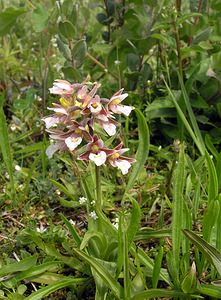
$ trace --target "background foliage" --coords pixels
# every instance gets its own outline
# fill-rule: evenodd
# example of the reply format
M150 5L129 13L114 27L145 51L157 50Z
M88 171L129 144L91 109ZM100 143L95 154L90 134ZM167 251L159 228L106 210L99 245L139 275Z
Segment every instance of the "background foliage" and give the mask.
M221 183L220 126L221 106L220 102L221 32L221 2L217 0L157 0L109 0L101 1L60 0L56 1L2 0L0 4L0 37L2 46L0 50L0 144L1 153L0 188L1 221L0 270L0 299L90 299L138 299L159 298L202 299L204 295L220 299L221 229L220 191ZM137 163L128 178L122 178L118 171L104 168L102 174L103 211L99 215L103 228L99 233L95 223L93 230L87 230L91 221L88 217L94 199L95 181L92 165L77 164L68 154L57 155L49 161L44 153L48 143L41 119L46 113L46 108L56 99L47 93L54 80L60 78L75 82L82 82L87 77L102 83L101 94L109 97L117 90L123 87L129 94L127 104L136 106L136 113L125 121L120 119L122 125L117 135L129 147L131 156L136 155ZM77 199L83 195L88 198L88 203L82 206ZM118 230L112 225L118 219Z

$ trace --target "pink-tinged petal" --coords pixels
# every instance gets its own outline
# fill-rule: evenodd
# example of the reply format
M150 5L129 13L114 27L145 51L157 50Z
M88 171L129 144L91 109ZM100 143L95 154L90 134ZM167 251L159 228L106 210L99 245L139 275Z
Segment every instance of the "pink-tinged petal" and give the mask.
M88 161L89 160L89 156L90 152L88 151L82 154L77 158L80 160L84 160Z
M52 117L47 117L42 119L43 122L44 120L46 129L48 129L58 124L56 123L59 123L59 118L55 117L56 116L50 116Z
M51 157L52 159L53 154L59 150L60 149L60 145L57 143L53 144L49 145L49 146L46 150L46 154L50 160Z
M51 88L49 88L50 93L52 94L65 95L65 94L70 95L74 90L74 86L73 88L72 84L65 80L55 80L53 84L53 87Z
M87 94L88 90L86 86L83 86L77 93L77 99L79 100L83 100L84 98Z
M94 153L90 153L89 155L89 159L93 161L97 166L100 166L105 163L107 155L106 154L104 151L101 151L96 154Z
M98 114L97 116L96 114L96 119L97 119L104 122L108 122L109 120L107 116L103 114Z
M123 175L127 174L129 169L131 166L130 162L126 160L123 160L119 159L115 161L115 163L118 169L120 169Z
M119 103L123 101L127 96L128 98L128 93L123 93L125 94L121 94L111 97L110 102L110 103L114 102L118 102Z
M49 108L49 107L46 109L51 110L57 113L68 115L67 111L65 111L67 110L61 107Z
M130 106L124 105L110 105L110 108L114 113L121 114L121 113L127 116L129 116L129 115L134 108Z
M50 88L49 87L49 91L51 94L55 94L59 95L63 94L63 92L60 88L54 87Z
M82 142L82 138L81 137L77 137L71 136L67 138L66 137L65 142L70 151L72 151L76 149L78 145Z
M103 129L106 131L109 136L112 136L116 134L116 128L115 124L107 122L103 122L102 125Z

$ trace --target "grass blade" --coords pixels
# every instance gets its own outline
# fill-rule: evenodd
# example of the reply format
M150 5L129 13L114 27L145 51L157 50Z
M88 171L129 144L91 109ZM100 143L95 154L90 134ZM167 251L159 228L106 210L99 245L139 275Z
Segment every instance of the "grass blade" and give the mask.
M16 204L16 200L15 193L16 193L15 188L13 172L13 159L11 151L10 146L9 140L8 133L7 123L3 108L4 101L3 94L0 98L0 146L3 158L8 174L9 174L11 191L11 196L14 203L15 204Z
M65 287L80 283L85 282L85 279L79 278L81 279L75 278L73 279L65 279L53 284L47 285L49 286L44 287L37 291L33 293L29 296L24 299L28 300L39 300L44 298L54 292Z
M186 229L182 231L184 232L184 233L193 243L207 258L214 266L219 274L220 276L221 274L221 253L214 247L209 244L203 239L193 232L189 230Z
M185 144L181 144L181 145L178 164L175 170L173 178L174 182L173 193L173 200L172 223L172 238L173 254L173 258L174 262L173 263L177 271L176 274L176 280L174 277L175 282L179 282L179 266L180 256L181 236L181 232L183 220L183 190L184 188L185 170L184 145Z

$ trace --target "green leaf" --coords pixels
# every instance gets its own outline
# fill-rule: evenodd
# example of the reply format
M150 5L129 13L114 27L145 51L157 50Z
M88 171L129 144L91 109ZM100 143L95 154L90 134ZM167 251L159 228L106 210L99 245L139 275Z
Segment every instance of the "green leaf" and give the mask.
M172 222L172 240L173 252L174 266L175 264L177 270L176 279L178 282L179 274L179 263L180 257L181 237L181 233L183 218L183 194L185 175L185 163L184 148L184 144L181 144L179 156L178 164L174 172L173 179L174 184L173 187L173 199Z
M81 243L81 238L77 232L75 228L62 213L61 215L62 219L65 224L69 230L71 234L74 239L75 242L78 247L80 247Z
M175 97L173 93L166 82L165 80L164 82L165 84L169 94L170 95L173 102L176 108L180 118L182 121L188 132L192 138L199 150L202 155L206 154L205 153L205 146L203 142L202 144L202 141L198 139L199 138L197 137L202 135L200 134L197 136L191 127L184 114L182 110L177 102Z
M220 276L221 274L221 253L214 247L209 244L203 239L193 232L189 230L185 229L183 231L184 233L193 243L207 258L214 266L219 274Z
M44 273L49 270L53 270L58 268L58 266L62 264L62 262L56 261L52 261L41 264L42 265L33 266L27 270L23 271L15 276L16 281L18 282L22 280L28 279L31 281L33 277L39 276L40 274Z
M125 196L126 194L132 187L139 174L145 163L148 155L150 142L149 141L150 138L148 126L146 120L146 119L142 113L137 109L135 110L137 117L138 121L139 139L139 144L138 149L136 155L136 162L130 175L127 186L126 187L124 195Z
M63 21L65 22L60 21L58 27L60 32L65 38L69 39L73 39L75 37L76 31L74 25L69 21Z
M211 285L200 284L197 288L199 293L205 295L219 299L221 299L221 288L217 286Z
M61 191L67 196L71 199L76 203L77 202L76 200L70 191L62 184L52 179L50 181Z
M182 292L179 292L175 290L159 289L149 289L149 290L141 292L135 295L130 299L133 300L143 300L157 298L174 298L172 299L177 298L184 296L183 297L187 296ZM199 298L202 299L204 298Z
M87 45L85 40L83 39L81 40L80 40L76 43L75 44L71 52L72 54L73 60L74 58L75 66L76 68L80 67L83 63L86 55L87 49Z
M71 61L72 57L71 58L71 53L70 49L67 44L66 45L58 35L57 39L57 43L58 47L59 50L66 60Z
M99 263L95 258L89 256L82 251L79 250L75 248L73 250L74 253L89 264L91 264L90 265L104 281L109 287L118 299L122 298L121 297L122 292L122 288L120 285L104 267L104 266Z
M160 247L159 251L156 257L153 271L152 284L153 288L157 288L157 285L160 277L160 273L161 267L163 256L163 247Z
M11 195L14 202L15 202L15 193L14 178L13 159L10 147L8 132L7 123L3 108L4 101L3 98L3 94L0 99L0 147L5 165L7 169L8 174L9 174L11 190Z
M82 283L82 278L78 279L79 278L74 278L72 279L68 279L60 280L60 281L42 288L28 296L25 300L38 300L42 299L47 296L56 291L63 288L81 283Z
M205 155L207 163L208 173L208 203L209 203L217 198L218 194L218 180L215 166L214 165L212 158L210 156L207 151L206 151Z
M146 227L142 228L137 232L135 238L134 236L134 241L147 240L152 238L157 239L155 238L160 238L171 237L171 230L169 229L162 229L156 230L152 228L149 228Z
M138 249L138 257L140 261L147 269L150 273L152 278L152 276L153 272L155 263L154 262L144 251L143 249L139 248ZM171 285L170 278L168 273L166 269L162 269L161 267L160 273L160 277L159 275L160 280L166 281L165 282L169 285ZM135 250L133 249L131 250L132 254L134 255Z
M133 199L132 200L132 209L130 218L130 222L128 226L127 231L128 247L130 248L131 243L132 243L135 236L139 228L140 220L141 216L141 212L140 207L137 201Z
M37 32L41 32L42 31L46 28L49 16L49 13L47 9L43 5L39 4L38 4L36 9L33 12L31 22L32 20L34 30Z
M25 258L18 262L11 264L3 266L0 270L0 276L4 276L8 274L11 274L17 272L26 270L32 267L36 264L37 258L37 256L32 256Z
M6 34L10 32L10 30L16 23L17 18L26 12L24 9L16 9L12 7L10 7L4 10L4 11L0 13L0 36L4 36Z
M195 265L193 265L190 270L186 275L183 280L181 284L181 287L184 293L192 293L196 291L197 284L197 280L196 275Z

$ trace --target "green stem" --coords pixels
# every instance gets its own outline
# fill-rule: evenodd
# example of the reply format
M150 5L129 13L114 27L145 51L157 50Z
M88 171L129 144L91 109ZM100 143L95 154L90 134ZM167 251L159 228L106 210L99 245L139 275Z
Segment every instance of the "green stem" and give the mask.
M100 211L102 206L102 202L101 185L101 180L100 171L100 167L99 167L95 165L96 182L96 193L97 197L96 202L96 208L99 212Z

